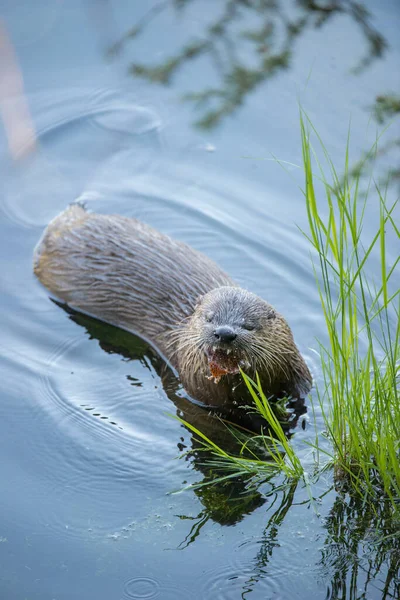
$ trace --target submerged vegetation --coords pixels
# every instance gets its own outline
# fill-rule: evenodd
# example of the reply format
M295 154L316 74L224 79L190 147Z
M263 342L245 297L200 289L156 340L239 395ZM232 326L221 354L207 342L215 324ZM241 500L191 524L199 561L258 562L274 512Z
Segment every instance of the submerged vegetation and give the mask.
M390 205L371 177L367 196L359 193L360 176L353 176L349 166L349 142L345 154L344 174L337 172L323 144L307 118L301 114L301 133L305 182L304 190L310 231L306 235L312 247L313 265L327 332L326 342L318 341L322 371L323 385L316 388L316 395L323 418L330 449L321 443L321 434L317 434L313 445L319 461L315 468L317 473L333 464L335 488L368 500L385 499L397 511L400 495L400 291L397 287L400 255L388 265L388 240L399 242L400 232L395 220L396 203ZM265 397L259 383L242 374L253 399L254 409L267 421L270 432L255 437L256 445L236 434L239 448L237 455L225 451L196 428L186 424L212 456L206 463L221 475L211 478L210 483L219 482L239 476L248 476L250 485L266 481L275 472L284 473L287 483L302 479L309 486L308 476L285 433L280 420L275 413L275 405ZM368 242L364 226L364 218L371 195L379 208L376 228ZM324 163L328 167L329 178L309 141L312 132L321 146ZM372 259L379 257L380 268L375 279L370 276ZM313 170L313 162L318 166L318 177ZM319 198L321 184L325 198Z

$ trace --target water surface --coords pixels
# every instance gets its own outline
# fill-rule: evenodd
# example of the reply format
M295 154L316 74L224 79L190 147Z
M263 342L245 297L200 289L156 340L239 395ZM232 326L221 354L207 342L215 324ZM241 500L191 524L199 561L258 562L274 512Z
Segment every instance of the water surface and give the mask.
M190 433L170 414L179 414L198 422L198 410L187 401L173 374L160 378L161 360L141 340L87 318L65 312L49 299L32 274L32 252L45 224L82 193L91 209L134 216L210 255L242 285L266 299L285 315L317 382L321 383L316 338L327 339L306 240L300 230L307 227L302 186L299 103L306 109L339 169L344 163L344 150L351 119L351 160L355 163L375 140L378 126L370 111L378 96L399 90L399 7L396 0L365 4L372 16L360 21L354 2L338 2L341 11L318 11L313 3L268 2L262 14L255 8L263 3L231 1L119 2L73 0L1 1L0 14L18 58L28 104L38 138L37 150L17 162L10 157L4 129L0 131L1 188L0 209L1 310L0 315L0 432L2 493L0 497L0 597L8 600L135 599L185 600L256 599L397 598L399 593L398 558L389 544L379 543L375 516L333 490L329 471L313 486L314 504L302 484L279 492L280 477L265 483L257 492L246 494L244 482L172 494L210 475L197 457L176 459L194 444ZM185 94L224 88L227 98L237 97L210 128L195 127L198 120L207 126L207 107L181 101ZM275 55L275 66L254 87L229 88L229 72L239 64L250 72L260 69L260 56ZM305 442L315 440L310 410L301 417L292 441L307 469L312 473L314 456ZM265 16L276 28L263 49L256 50L241 32L257 33ZM166 64L201 40L210 47L196 58L183 59L167 81ZM378 157L377 176L383 178L399 161L394 148ZM307 19L293 40L286 35L281 23ZM224 13L225 30L210 41L208 32ZM382 138L383 145L400 137L396 120ZM376 210L372 195L365 236L374 230ZM157 76L139 66L158 65L165 82L153 83ZM398 239L387 248L389 264L399 255ZM321 433L322 417L316 409L316 428ZM141 34L125 36L138 23ZM387 194L394 199L398 190L392 185Z

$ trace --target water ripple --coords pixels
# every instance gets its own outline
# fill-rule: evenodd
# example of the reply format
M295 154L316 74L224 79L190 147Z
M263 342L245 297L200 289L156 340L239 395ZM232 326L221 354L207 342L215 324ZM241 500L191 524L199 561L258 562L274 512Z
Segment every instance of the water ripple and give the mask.
M148 577L136 577L129 580L125 583L124 590L124 594L126 598L133 599L147 599L149 600L155 598L159 595L160 591L159 584L154 580Z
M131 600L152 600L157 598L160 600L194 600L198 600L198 596L196 595L188 589L178 585L163 584L159 584L156 580L149 577L135 577L126 581L124 588L124 599Z
M78 427L80 436L85 432L90 437L116 443L121 458L116 463L124 470L126 466L124 458L130 456L143 446L165 448L166 443L162 423L141 427L135 426L135 422L145 423L154 409L155 400L169 402L163 395L160 380L146 359L126 361L118 355L110 355L99 349L95 342L88 339L81 334L60 342L47 359L41 375L41 382L43 397L47 407L59 424L65 426L71 436ZM147 465L145 460L139 467L145 478ZM168 417L160 415L160 420L169 422ZM140 385L143 377L146 381L146 387Z
M36 153L21 164L11 164L4 178L5 193L0 202L0 207L9 220L25 228L45 224L85 189L92 180L100 180L104 177L118 179L128 173L143 173L157 165L160 144L159 133L161 121L153 109L141 105L139 100L130 92L123 90L72 88L38 93L28 98L35 121L39 147ZM6 102L14 102L13 97ZM80 159L84 154L85 162Z
M226 600L226 598L247 598L246 593L250 594L255 586L259 591L259 584L262 578L266 578L263 582L263 590L265 587L265 593L264 600L280 600L284 597L281 593L281 581L273 577L268 577L263 573L254 573L247 571L239 570L232 565L223 564L216 568L203 572L201 578L194 583L194 587L197 591L199 600Z

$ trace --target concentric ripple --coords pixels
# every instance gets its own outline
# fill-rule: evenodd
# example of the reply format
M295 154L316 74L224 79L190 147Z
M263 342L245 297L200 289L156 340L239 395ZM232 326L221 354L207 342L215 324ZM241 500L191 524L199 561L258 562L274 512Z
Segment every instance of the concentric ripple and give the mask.
M124 589L124 593L125 597L131 599L135 600L140 599L145 599L149 600L158 597L160 592L159 585L155 580L148 577L136 577L129 580L125 583Z
M222 564L206 572L196 582L194 587L198 592L198 597L205 600L248 597L246 594L254 593L254 597L266 600L278 600L291 597L296 597L296 582L298 577L314 570L316 565L307 561L307 555L304 551L304 543L303 536L298 532L291 532L288 539L287 531L283 536L277 531L263 537L250 537L244 540L239 538L229 554L231 562ZM213 562L218 562L219 557Z
M40 373L35 395L38 401L35 418L49 421L51 434L31 448L42 462L41 478L48 482L50 505L39 502L35 518L44 528L44 533L82 539L101 538L121 527L121 496L128 507L132 507L134 517L139 520L147 518L149 508L145 502L137 506L136 495L157 494L162 488L165 493L177 487L182 479L180 472L184 466L176 459L176 444L174 437L178 439L179 425L165 413L170 401L164 397L159 379L146 359L129 361L116 354L108 354L99 347L97 340L87 339L85 332L76 326L76 334L67 336L55 346L42 365L36 363L36 370ZM57 456L57 470L53 461L44 458ZM60 318L65 317L60 310Z
M115 443L120 457L115 466L124 469L125 458L136 454L142 446L165 448L167 444L163 430L168 430L169 418L160 414L160 420L165 421L158 426L142 427L151 414L154 399L158 398L158 403L169 402L161 393L162 387L158 377L146 359L129 361L117 355L110 355L100 349L96 340L89 340L81 331L79 335L61 342L49 357L41 375L43 398L47 408L70 436L85 434L108 443L112 448ZM145 477L148 466L145 459L138 467ZM147 385L138 387L137 382L143 382ZM140 474L136 471L135 478Z
M0 208L10 220L24 227L43 226L69 203L74 200L94 181L110 180L110 170L113 174L112 179L119 179L127 174L144 173L157 164L160 146L159 135L161 121L152 109L141 105L139 100L130 92L123 90L70 88L34 94L27 99L36 125L36 133L39 143L37 151L21 164L14 164L3 178L5 193L0 202ZM6 102L14 102L11 97ZM80 160L84 154L85 161Z
M265 591L264 600L280 600L286 596L281 595L280 581L274 577L270 577L264 572L254 572L238 570L231 565L225 564L213 569L205 571L200 579L195 582L194 587L197 591L199 600L225 600L228 598L241 598L255 590L259 591L261 583Z
M140 576L127 580L124 586L124 594L123 598L127 600L151 600L155 599L164 600L200 600L198 595L183 586L167 584L162 584L155 580L149 577L140 577Z

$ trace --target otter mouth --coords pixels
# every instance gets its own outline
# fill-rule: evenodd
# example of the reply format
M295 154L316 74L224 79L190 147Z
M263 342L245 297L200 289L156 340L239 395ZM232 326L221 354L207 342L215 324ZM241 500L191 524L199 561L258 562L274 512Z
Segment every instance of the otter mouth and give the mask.
M210 370L210 375L208 378L212 380L217 384L223 376L230 374L238 374L241 368L246 368L246 361L240 358L234 349L226 349L219 347L218 348L214 347L206 352L207 357Z

